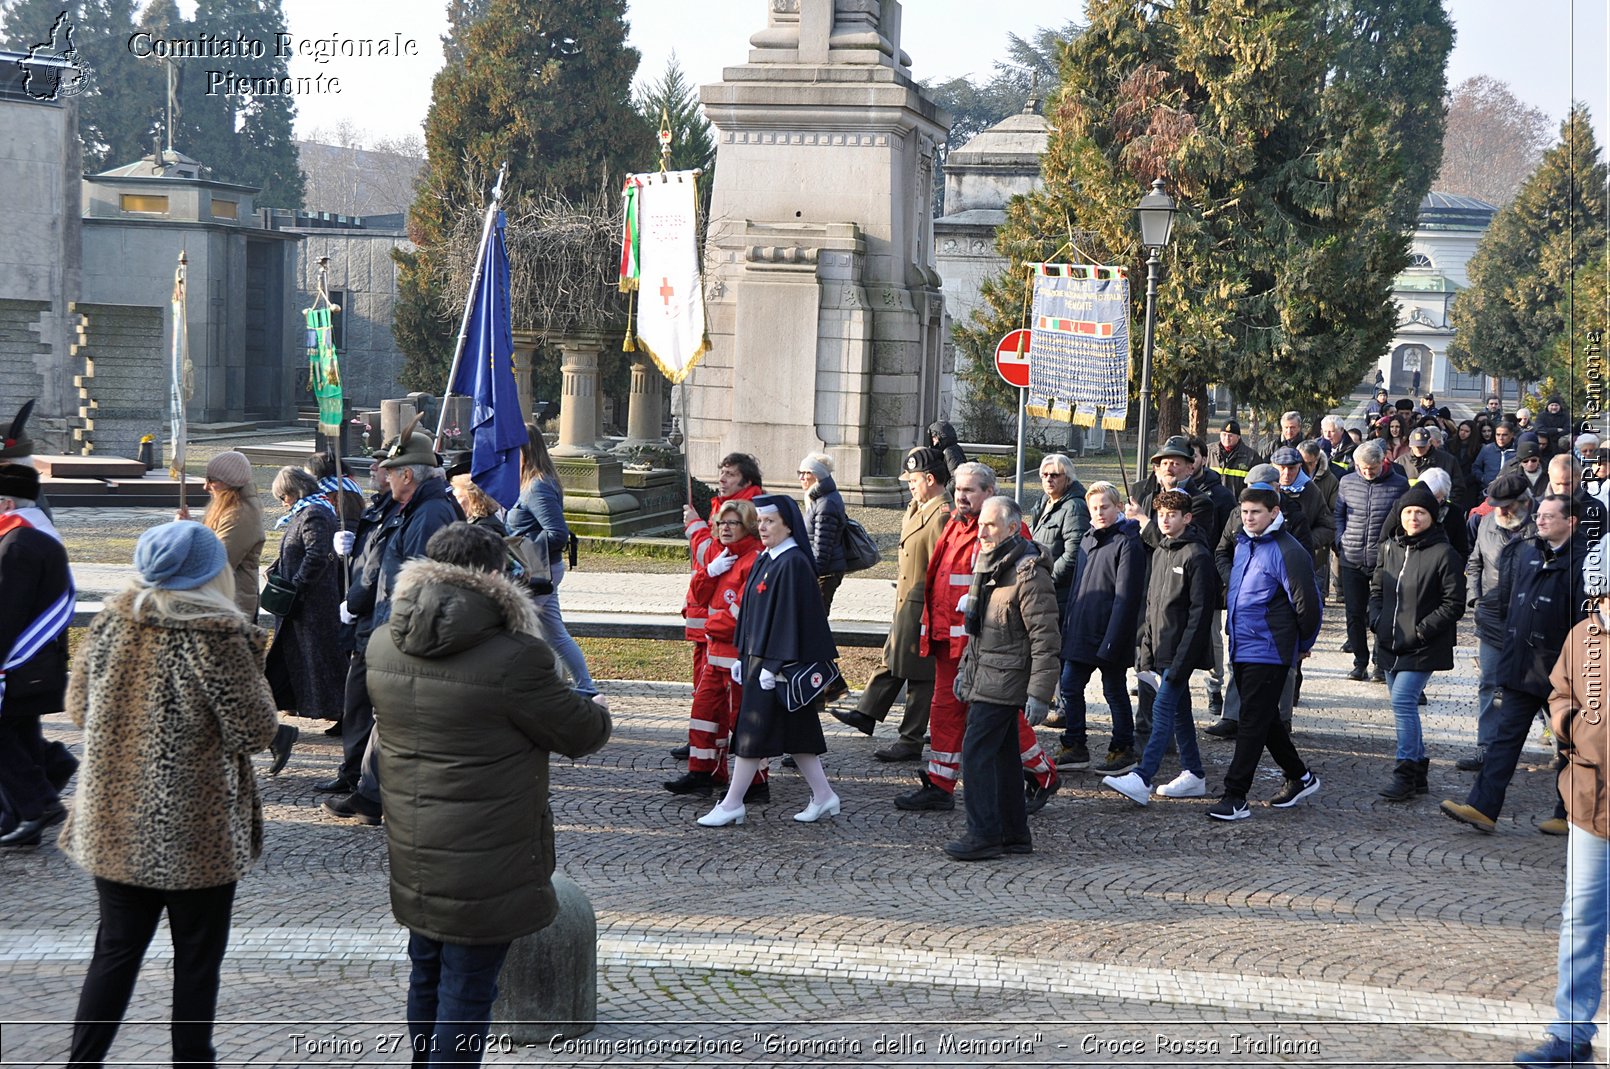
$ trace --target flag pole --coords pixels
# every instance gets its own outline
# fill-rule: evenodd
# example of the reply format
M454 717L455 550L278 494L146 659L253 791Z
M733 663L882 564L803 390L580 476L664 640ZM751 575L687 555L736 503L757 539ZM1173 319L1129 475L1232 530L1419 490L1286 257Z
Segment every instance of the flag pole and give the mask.
M172 307L173 319L171 404L175 407L172 414L173 450L171 475L176 475L178 482L179 514L187 515L187 484L185 464L186 456L187 422L185 384L185 368L188 363L187 314L187 250L182 248L178 258Z
M465 346L476 293L478 289L484 266L485 254L500 204L508 163L506 159L501 165L484 215L482 232L476 256L475 270L467 296L465 307L457 337L434 440L434 448L440 452L443 442L447 410L446 401L457 375Z

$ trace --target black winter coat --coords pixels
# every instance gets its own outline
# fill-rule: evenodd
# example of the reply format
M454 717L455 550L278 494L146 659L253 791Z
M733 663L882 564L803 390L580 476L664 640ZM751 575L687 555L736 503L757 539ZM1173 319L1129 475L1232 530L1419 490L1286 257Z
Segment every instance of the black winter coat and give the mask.
M804 514L809 546L814 558L818 575L825 576L844 573L846 565L843 542L846 513L844 502L831 475L816 482L808 492L808 504Z
M332 510L316 504L307 506L293 516L281 542L279 558L271 566L271 572L296 585L297 591L289 616L276 618L274 633L265 668L277 708L306 717L339 720L343 714L348 658L339 637L340 567L331 543L338 523Z
M13 653L27 632L55 606L59 607L71 587L68 557L59 538L43 529L51 522L36 510L23 510L22 522L0 535L0 663ZM32 717L62 711L67 681L67 627L64 621L57 636L38 645L36 653L6 673L6 687L0 703L0 715Z
M1089 530L1081 543L1078 566L1063 621L1062 660L1108 667L1128 667L1133 664L1139 619L1144 606L1147 560L1147 551L1139 536L1139 526L1134 520L1122 519L1110 527Z
M1137 667L1180 679L1190 670L1213 667L1210 639L1211 616L1221 603L1218 573L1202 532L1197 531L1193 521L1179 538L1164 538L1153 548L1144 617L1138 638Z
M1029 518L1030 535L1042 549L1048 564L1057 599L1059 620L1064 611L1076 570L1080 545L1090 525L1089 509L1084 500L1085 487L1075 479L1062 498L1055 501L1044 495Z
M1504 552L1516 542L1528 540L1536 536L1535 522L1529 517L1516 528L1500 526L1495 510L1481 517L1477 529L1475 544L1467 559L1466 570L1467 605L1473 606L1477 635L1480 640L1496 647L1501 646L1505 638L1504 607L1497 601Z
M373 626L379 628L389 619L391 594L399 571L405 562L424 557L429 538L439 529L463 519L463 513L449 490L445 478L431 478L420 484L408 502L386 520L377 536L383 540L376 581Z
M1399 533L1381 544L1370 590L1369 617L1377 642L1377 663L1388 671L1445 671L1454 668L1455 623L1465 612L1465 580L1461 556L1449 545L1446 530L1435 524L1417 537Z
M1205 534L1215 527L1217 514L1210 495L1190 477L1175 487L1189 496L1191 500L1192 526ZM1163 535L1155 520L1155 496L1162 488L1151 480L1149 489L1136 501L1141 513L1146 518L1141 530L1141 538L1148 548L1154 548L1162 541Z
M1407 478L1395 468L1387 468L1375 480L1368 480L1356 471L1342 478L1339 484L1335 508L1336 545L1344 563L1363 570L1373 569L1378 561L1378 550L1385 522L1392 506L1408 488Z
M1546 699L1552 689L1550 674L1569 631L1585 614L1586 599L1581 566L1591 546L1580 534L1555 551L1539 536L1508 545L1500 561L1498 603L1506 607L1504 622L1505 635L1497 673L1498 685Z
M1205 467L1192 478L1207 495L1214 508L1214 522L1211 531L1207 532L1206 544L1210 547L1216 546L1232 513L1238 511L1239 506L1235 495L1225 484L1219 473L1210 468Z

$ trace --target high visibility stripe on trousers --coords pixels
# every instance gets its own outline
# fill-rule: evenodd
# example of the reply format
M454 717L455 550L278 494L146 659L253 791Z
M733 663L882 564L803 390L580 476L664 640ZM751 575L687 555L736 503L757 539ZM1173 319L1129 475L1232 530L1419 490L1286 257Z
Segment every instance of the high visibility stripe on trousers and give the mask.
M931 783L948 792L954 792L960 771L961 749L965 733L966 705L954 696L954 685L958 661L940 652L935 658L936 672L934 693L930 709L930 745L927 771ZM1018 733L1022 766L1043 787L1056 778L1056 771L1046 756L1033 731L1020 711L1018 717Z
M689 772L709 772L718 783L725 783L729 777L728 758L731 737L735 728L742 699L742 687L732 682L728 666L714 664L720 658L710 657L699 684L695 689L689 725ZM756 782L765 782L770 774L764 762L756 776Z

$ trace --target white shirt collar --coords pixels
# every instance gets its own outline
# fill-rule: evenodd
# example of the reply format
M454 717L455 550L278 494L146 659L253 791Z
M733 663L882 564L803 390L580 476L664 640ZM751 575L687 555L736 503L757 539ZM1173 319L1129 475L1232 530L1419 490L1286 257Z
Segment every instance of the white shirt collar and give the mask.
M768 555L771 559L775 559L779 557L787 550L797 548L797 545L794 539L791 537L774 547L770 547L767 551Z

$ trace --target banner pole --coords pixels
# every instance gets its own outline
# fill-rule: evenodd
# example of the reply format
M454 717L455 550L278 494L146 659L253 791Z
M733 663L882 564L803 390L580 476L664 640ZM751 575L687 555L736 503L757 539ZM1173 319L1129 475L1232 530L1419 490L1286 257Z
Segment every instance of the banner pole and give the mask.
M693 507L692 482L690 465L688 455L689 436L688 425L688 390L685 382L676 384L678 390L684 467L686 501L689 507Z
M475 298L484 267L485 254L498 211L508 164L506 159L501 165L484 216L482 232L476 256L475 268L455 344L453 357L444 390L443 399L434 440L434 447L439 453L442 445L448 408L446 401L457 375L467 338L467 332Z

